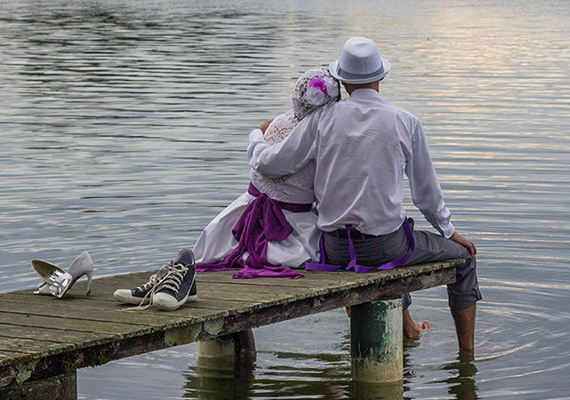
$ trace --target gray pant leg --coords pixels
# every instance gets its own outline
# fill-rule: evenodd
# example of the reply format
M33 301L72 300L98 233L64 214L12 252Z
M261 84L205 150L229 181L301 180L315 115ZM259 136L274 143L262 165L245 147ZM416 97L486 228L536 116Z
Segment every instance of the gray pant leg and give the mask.
M423 231L414 231L415 249L406 265L410 265L454 259L465 259L466 263L456 266L456 282L448 286L448 301L451 309L467 309L482 297L478 287L476 269L476 258L470 256L468 249L449 239L445 238L441 235ZM409 251L409 243L403 228L401 228L396 232L386 235L353 241L357 254L357 263L366 266L379 266L396 259L404 257ZM347 266L350 259L348 248L348 240L324 235L324 242L326 262L330 264ZM404 310L408 308L411 303L411 297L408 293L402 296Z
M422 231L414 231L414 238L416 245L415 249L407 263L404 265L409 265L448 260L451 259L464 259L465 263L456 266L456 282L447 286L449 306L450 308L459 310L468 308L482 298L478 285L476 269L476 256L471 257L468 249L457 243L438 234Z

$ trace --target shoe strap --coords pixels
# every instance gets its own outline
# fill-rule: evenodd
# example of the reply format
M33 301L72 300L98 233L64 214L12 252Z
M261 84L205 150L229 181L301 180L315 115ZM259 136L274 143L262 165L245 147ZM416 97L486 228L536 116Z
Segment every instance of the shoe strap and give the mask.
M57 296L61 295L70 284L74 278L70 273L66 272L62 274L57 274L57 276L53 278L53 284L49 288L52 295L57 297Z

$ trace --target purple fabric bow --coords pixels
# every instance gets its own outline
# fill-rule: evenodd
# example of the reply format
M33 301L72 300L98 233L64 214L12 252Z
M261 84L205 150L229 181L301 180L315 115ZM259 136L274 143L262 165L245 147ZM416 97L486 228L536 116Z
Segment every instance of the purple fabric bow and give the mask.
M292 233L293 229L283 214L282 209L287 209L294 212L310 211L311 204L296 204L279 202L260 192L251 183L248 193L257 197L246 208L232 231L233 236L238 242L238 246L218 264L200 264L196 266L196 271L215 271L235 269L242 269L232 276L236 278L277 277L295 279L304 276L290 268L276 266L267 261L267 243L285 240Z
M407 262L411 256L415 248L415 241L413 235L413 230L407 218L405 218L403 224L404 229L410 245L410 251L406 256L377 267L362 266L357 264L357 256L355 247L351 237L352 225L346 225L346 229L349 243L349 252L351 260L345 269L348 270L354 269L355 272L364 273L371 272L375 270L381 270L392 269L401 266ZM318 263L305 263L305 270L315 270L331 272L335 272L345 267L338 265L325 264L325 255L323 245L323 240L321 235L319 246L321 257L321 261Z

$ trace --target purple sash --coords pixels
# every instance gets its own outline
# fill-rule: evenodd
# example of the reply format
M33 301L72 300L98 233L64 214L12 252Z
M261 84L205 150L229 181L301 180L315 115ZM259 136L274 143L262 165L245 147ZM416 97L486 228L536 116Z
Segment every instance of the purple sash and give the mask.
M247 192L256 198L246 208L232 231L233 236L238 242L238 246L218 264L200 264L196 266L196 271L214 271L242 269L232 276L236 278L277 277L295 279L304 276L288 267L279 267L268 262L266 257L268 242L284 241L292 232L293 228L286 219L282 211L283 209L294 212L306 212L311 210L312 204L300 204L279 202L262 193L251 183ZM247 252L247 257L243 258Z
M413 236L413 232L407 219L405 217L403 225L405 232L410 244L411 250L407 255L399 259L390 262L378 267L371 267L358 265L356 262L357 255L351 236L351 225L346 225L346 229L348 237L349 247L349 251L351 260L345 270L355 269L355 272L366 273L379 269L383 270L390 269L403 265L410 258L415 247L415 242ZM305 263L305 270L317 270L322 271L335 272L344 266L325 264L325 256L322 235L321 237L319 247L321 258L320 263Z

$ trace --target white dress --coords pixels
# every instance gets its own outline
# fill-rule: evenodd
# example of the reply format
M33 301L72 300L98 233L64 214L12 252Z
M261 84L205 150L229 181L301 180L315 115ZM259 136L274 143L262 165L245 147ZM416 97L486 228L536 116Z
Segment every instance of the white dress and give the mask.
M318 247L321 232L317 227L317 216L311 211L297 213L283 210L284 215L293 228L293 232L285 240L278 242L269 242L267 249L267 261L277 266L283 266L293 268L303 267L305 262L318 262L320 258ZM256 198L246 192L232 203L210 222L200 235L193 249L197 264L210 264L220 262L235 249L238 243L232 235L232 230L248 205ZM314 203L313 181L315 169L315 162L311 162L298 172L281 178L267 178L252 169L250 175L251 182L261 192L278 201L289 203L304 204ZM275 118L265 133L265 137L268 143L272 145L280 142L289 135L298 122L292 109L285 113Z

